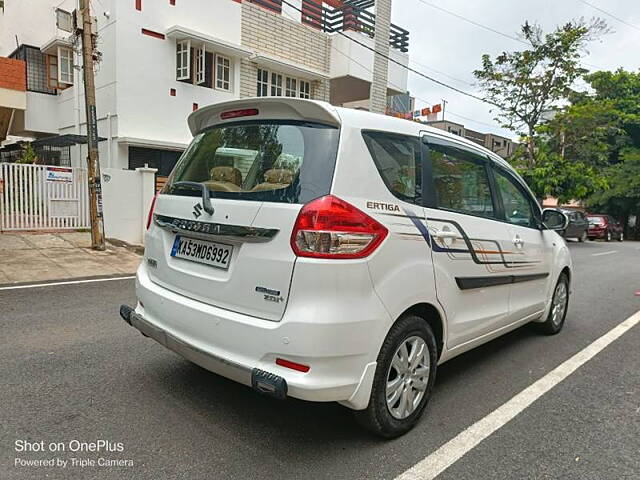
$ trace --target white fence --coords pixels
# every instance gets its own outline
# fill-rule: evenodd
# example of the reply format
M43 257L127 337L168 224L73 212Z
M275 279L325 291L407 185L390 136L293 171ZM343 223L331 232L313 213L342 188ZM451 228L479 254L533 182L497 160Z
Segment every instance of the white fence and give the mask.
M89 228L90 224L88 196L87 168L56 167L52 166L0 163L0 231L31 230L51 230Z

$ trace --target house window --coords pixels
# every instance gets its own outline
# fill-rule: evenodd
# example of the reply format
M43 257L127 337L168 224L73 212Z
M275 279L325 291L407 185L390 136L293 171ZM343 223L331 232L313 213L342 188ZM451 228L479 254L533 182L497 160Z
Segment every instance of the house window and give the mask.
M216 55L216 83L215 88L223 90L230 90L230 62L229 58L221 55Z
M296 97L297 95L297 81L295 78L287 77L286 79L286 83L285 96L290 97Z
M177 42L176 53L176 76L177 80L188 80L190 77L190 65L191 61L190 56L190 40L183 40Z
M282 75L274 72L272 72L271 75L271 96L282 96Z
M54 55L47 55L46 58L47 85L50 88L54 89L58 88L58 57Z
M72 50L68 48L58 47L58 56L57 60L58 64L58 82L63 84L72 85L73 83L73 54Z
M72 32L73 28L73 24L72 17L71 13L61 9L56 9L56 25L58 29L68 32Z
M269 71L262 69L257 69L257 96L268 96L269 80Z
M310 88L310 82L302 80L300 80L300 84L299 97L302 98L309 99L310 97L310 93L311 89Z
M293 77L283 76L283 74L272 72L259 68L257 71L257 96L283 96L290 97L311 98L311 85L309 81L298 79Z
M201 47L196 50L195 67L195 80L196 84L201 84L205 82L205 45L202 43Z

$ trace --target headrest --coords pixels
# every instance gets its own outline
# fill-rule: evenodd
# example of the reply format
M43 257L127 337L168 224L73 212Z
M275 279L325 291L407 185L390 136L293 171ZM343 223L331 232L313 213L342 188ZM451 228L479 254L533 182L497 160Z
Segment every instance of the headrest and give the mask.
M211 180L223 182L229 182L234 184L240 186L242 182L242 175L240 171L236 168L229 166L216 166L218 167L213 167L210 171Z
M291 170L285 169L271 169L264 172L265 183L282 184L291 184L293 180L294 174Z

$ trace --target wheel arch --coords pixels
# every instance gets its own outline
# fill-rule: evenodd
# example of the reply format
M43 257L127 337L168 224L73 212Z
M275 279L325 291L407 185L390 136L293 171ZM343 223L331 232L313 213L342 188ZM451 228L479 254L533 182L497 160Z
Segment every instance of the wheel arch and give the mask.
M438 357L439 359L443 351L446 332L443 315L433 304L423 302L414 305L408 308L400 315L396 321L402 317L409 314L415 315L423 319L431 328L436 339L436 343L438 350Z

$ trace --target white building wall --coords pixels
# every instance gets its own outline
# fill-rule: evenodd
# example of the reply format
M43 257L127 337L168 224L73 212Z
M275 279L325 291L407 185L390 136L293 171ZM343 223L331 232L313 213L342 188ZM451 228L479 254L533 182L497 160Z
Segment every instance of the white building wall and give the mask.
M232 59L232 91L226 92L176 81L176 41L170 38L160 39L142 34L140 30L145 29L164 34L171 26L178 25L240 45L240 4L229 0L190 0L172 6L167 2L144 2L142 11L135 10L133 2L124 2L118 6L116 61L118 91L117 95L118 135L119 139L131 138L149 141L149 143L187 145L192 138L185 119L193 110L194 102L200 107L213 103L239 97L239 59ZM126 161L115 155L119 159L111 166L127 168ZM176 90L175 96L170 95L171 88Z
M237 45L241 44L242 4L231 0L179 0L174 7L166 0L143 0L141 11L135 10L135 0L103 0L91 3L98 28L98 49L102 55L102 62L96 67L96 95L99 136L109 139L99 144L100 160L103 167L128 168L128 144L160 148L182 148L192 139L185 120L196 104L200 107L216 102L240 97L240 58L232 58L232 90L226 92L176 81L176 40L171 38L158 39L141 33L144 28L164 35L171 26L178 25ZM10 0L5 2L5 14L0 16L0 54L7 55L15 49L15 33L20 43L40 47L55 36L69 36L55 28L55 6L72 12L78 5L77 0ZM35 134L86 134L82 71L78 68L75 74L75 85L54 96L29 92L28 101L35 108L27 108L24 125ZM373 53L339 35L332 35L326 46L334 46L328 54L331 78L351 76L370 83L373 69ZM405 92L407 83L407 70L390 62L389 67L389 89ZM72 158L73 165L85 165L86 148L74 147ZM356 32L345 32L372 47L373 39ZM406 65L409 56L391 49L391 57ZM299 13L287 6L283 18L299 17ZM304 26L311 34L322 35ZM78 56L75 65L82 64ZM175 88L175 97L169 94Z
M374 52L350 40L342 35L332 34L332 45L330 74L332 79L349 76L371 82L373 77ZM400 52L394 49L389 49L389 57L401 64L389 62L388 69L388 88L404 93L407 89L408 71L403 67L408 65L408 54ZM374 45L374 40L368 36L354 31L344 31L346 35L355 39L373 49Z

